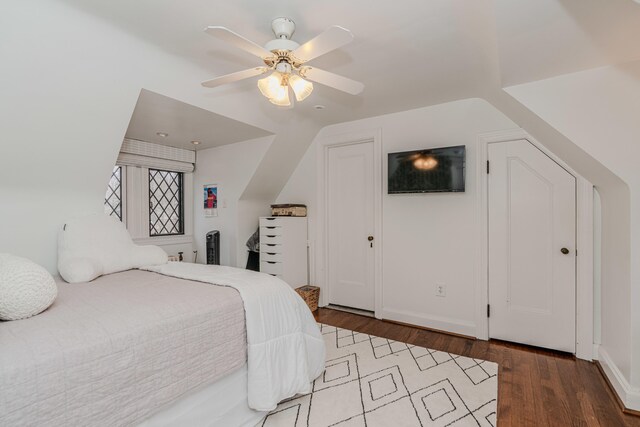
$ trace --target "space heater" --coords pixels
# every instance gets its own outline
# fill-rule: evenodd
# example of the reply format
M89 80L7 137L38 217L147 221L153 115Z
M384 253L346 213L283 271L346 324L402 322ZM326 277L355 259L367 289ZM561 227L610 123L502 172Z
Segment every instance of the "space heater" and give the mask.
M220 265L220 233L217 229L206 233L206 260L207 264Z

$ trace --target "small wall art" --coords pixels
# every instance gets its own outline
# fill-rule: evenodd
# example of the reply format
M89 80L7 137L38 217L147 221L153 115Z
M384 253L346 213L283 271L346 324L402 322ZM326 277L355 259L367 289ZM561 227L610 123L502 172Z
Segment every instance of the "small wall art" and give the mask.
M205 217L214 217L218 216L218 184L205 184L204 187L204 207Z

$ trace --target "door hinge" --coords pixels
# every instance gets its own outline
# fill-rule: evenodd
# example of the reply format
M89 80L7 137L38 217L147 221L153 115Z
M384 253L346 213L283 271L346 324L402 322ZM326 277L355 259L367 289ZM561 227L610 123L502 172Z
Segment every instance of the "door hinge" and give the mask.
M487 160L486 165L486 171L488 175L490 171L490 164L489 160Z
M491 305L487 304L487 316L489 319L490 315L490 306Z

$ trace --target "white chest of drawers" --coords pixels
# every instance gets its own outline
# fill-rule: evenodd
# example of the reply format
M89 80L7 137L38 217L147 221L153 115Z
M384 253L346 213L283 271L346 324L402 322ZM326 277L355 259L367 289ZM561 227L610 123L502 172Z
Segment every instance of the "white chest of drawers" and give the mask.
M259 221L260 235L260 271L279 277L294 288L307 284L308 259L307 254L307 217L261 217Z

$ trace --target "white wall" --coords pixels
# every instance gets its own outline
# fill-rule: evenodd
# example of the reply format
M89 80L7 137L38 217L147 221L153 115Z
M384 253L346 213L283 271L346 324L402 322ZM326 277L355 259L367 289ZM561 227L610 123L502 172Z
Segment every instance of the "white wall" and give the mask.
M216 72L198 67L118 28L104 20L58 0L5 0L0 3L2 75L0 82L0 125L2 132L0 148L0 252L10 252L30 258L56 273L56 238L58 231L69 218L102 211L104 192L139 94L143 88L270 130L281 126L267 115L273 112L255 103L255 93L236 92L233 87L223 93L213 93L198 84Z
M397 195L386 195L387 170L383 164L383 233L382 239L383 265L383 314L385 318L414 323L422 326L443 328L454 332L475 335L475 304L477 240L476 148L479 134L517 127L514 123L486 102L479 99L469 99L460 101L326 127L320 132L277 199L278 203L306 203L309 208L309 223L312 240L317 240L315 219L317 215L316 188L316 153L319 142L341 134L381 129L383 162L389 152L454 145L467 145L466 193ZM435 296L436 281L447 285L447 294L445 298ZM324 262L319 257L320 250L315 253L316 278L321 274Z
M205 234L210 231L218 229L221 233L221 265L244 267L246 263L246 257L245 236L238 234L239 199L257 167L272 143L274 137L270 136L198 151L194 176L193 204L194 208L194 239L199 262L206 263L206 248ZM203 188L204 184L218 184L218 217L204 217L203 202Z
M640 121L637 116L640 109L640 60L631 63L594 69L511 87L506 89L510 94L625 181L629 188L599 189L602 202L602 229L601 306L601 355L614 373L622 377L619 381L628 389L621 394L627 406L640 410L640 311L637 303L640 299L640 219L640 171L637 160L640 156ZM620 214L624 215L613 224L608 218Z

